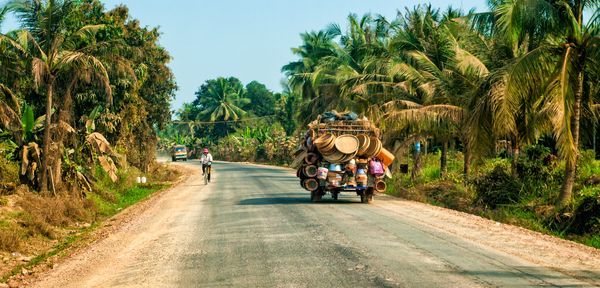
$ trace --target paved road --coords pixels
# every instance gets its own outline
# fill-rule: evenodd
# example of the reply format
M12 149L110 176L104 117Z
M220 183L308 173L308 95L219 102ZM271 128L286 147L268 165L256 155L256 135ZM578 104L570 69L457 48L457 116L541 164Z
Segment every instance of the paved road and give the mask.
M342 194L339 201L325 199L323 203L309 203L309 193L300 188L297 180L289 170L249 165L214 163L215 178L207 187L201 184L199 176L184 183L179 187L161 196L157 203L122 229L86 252L59 266L37 285L41 287L111 287L150 286L213 287L504 287L554 286L591 287L599 284L598 256L577 245L573 249L582 249L578 260L564 259L564 263L550 263L560 255L552 242L537 234L439 208L377 195L373 205L362 204L356 195ZM527 248L533 239L542 239L542 243ZM189 162L182 164L197 170L197 163Z

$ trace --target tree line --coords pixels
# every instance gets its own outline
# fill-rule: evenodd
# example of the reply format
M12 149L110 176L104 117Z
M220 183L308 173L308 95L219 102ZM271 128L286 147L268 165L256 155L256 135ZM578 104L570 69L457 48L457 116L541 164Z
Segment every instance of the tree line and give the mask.
M289 156L296 144L293 136L297 129L296 113L301 99L289 89L285 89L281 92L274 92L258 81L252 81L244 85L240 80L234 77L220 77L205 81L195 93L195 99L189 103L184 103L182 108L177 111L177 121L159 133L162 148L167 149L175 144L184 145L196 152L199 148L208 147L216 158L224 160L272 162L283 164L289 162Z

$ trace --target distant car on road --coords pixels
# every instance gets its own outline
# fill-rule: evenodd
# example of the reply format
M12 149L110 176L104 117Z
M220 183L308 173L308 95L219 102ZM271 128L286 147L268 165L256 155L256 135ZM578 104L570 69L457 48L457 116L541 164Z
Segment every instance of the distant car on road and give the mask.
M188 152L186 146L182 145L174 145L171 149L171 157L173 162L180 160L187 161L187 156Z

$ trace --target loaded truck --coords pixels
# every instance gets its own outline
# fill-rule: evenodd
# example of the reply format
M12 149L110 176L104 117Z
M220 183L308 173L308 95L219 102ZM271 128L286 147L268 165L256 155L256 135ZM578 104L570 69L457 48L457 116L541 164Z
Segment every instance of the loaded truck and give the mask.
M355 193L360 198L362 203L372 203L375 191L382 192L387 188L383 178L390 175L388 167L394 161L394 155L382 147L380 130L365 117L359 118L354 112L339 113L335 111L331 111L320 116L308 125L308 129L300 141L300 147L296 153L292 166L297 169L297 176L300 180L300 186L311 192L311 201L316 202L321 201L324 195L330 194L332 199L337 200L340 193L345 192Z

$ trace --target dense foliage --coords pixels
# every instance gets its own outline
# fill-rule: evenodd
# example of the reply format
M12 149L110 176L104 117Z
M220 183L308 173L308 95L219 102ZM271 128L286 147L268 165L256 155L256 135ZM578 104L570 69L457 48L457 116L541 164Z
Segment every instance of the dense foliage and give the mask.
M178 112L178 120L164 130L160 131L161 141L161 147L168 148L175 144L187 145L195 153L199 148L209 147L217 159L236 161L249 161L268 162L282 164L288 163L296 143L294 136L297 129L296 114L299 103L298 97L287 88L281 93L275 93L267 89L265 85L256 81L252 81L244 86L239 79L233 77L221 78L207 80L198 90L195 94L197 98L191 103L186 103Z
M405 9L392 19L370 14L361 16L350 14L344 27L334 23L321 30L301 34L302 45L291 50L299 58L283 67L292 91L302 97L296 118L303 125L325 111L349 109L366 115L383 129L385 143L397 156L390 193L484 215L501 220L516 218L519 225L560 235L585 234L598 246L597 223L600 176L600 161L594 159L600 152L600 135L597 131L600 108L599 69L600 49L600 7L598 1L502 0L489 2L489 12L461 11L450 7L444 10L425 5ZM399 163L411 167L409 174L399 173Z
M155 128L163 127L170 119L170 104L176 88L173 74L167 65L170 60L168 52L158 44L160 34L157 29L144 27L136 20L130 17L127 7L121 6L107 12L99 0L75 0L12 0L1 11L14 14L22 28L0 36L0 157L20 166L18 175L0 179L0 183L24 183L42 191L74 191L89 190L96 165L104 167L113 176L117 168L132 165L144 171L153 160L157 141Z
M446 175L448 148L458 146L463 153L463 172L465 180L469 180L473 161L494 156L500 144L506 145L506 153L512 160L512 175L527 167L520 164L520 152L529 145L543 140L565 164L559 196L555 199L562 206L571 201L576 178L576 171L582 148L597 148L598 107L600 102L598 68L600 31L598 1L536 1L490 1L490 12L464 12L450 7L443 11L428 5L407 9L392 20L378 15L349 15L346 30L335 23L320 31L301 34L302 45L291 50L300 58L283 67L292 89L303 98L298 117L303 123L330 109L350 109L364 114L382 127L387 145L393 147L397 155L402 155L414 142L426 141L440 148L440 175ZM585 16L591 10L591 19ZM414 167L420 167L417 160Z

